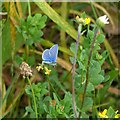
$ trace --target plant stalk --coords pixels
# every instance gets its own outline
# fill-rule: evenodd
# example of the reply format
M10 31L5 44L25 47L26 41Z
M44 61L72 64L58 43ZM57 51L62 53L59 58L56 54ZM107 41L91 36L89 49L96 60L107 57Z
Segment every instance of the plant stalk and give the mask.
M35 110L36 119L38 120L38 118L37 107L36 103L35 94L33 89L29 78L27 77L28 82L31 88L33 98Z
M84 103L86 93L87 87L89 80L89 68L92 55L93 50L94 48L94 44L96 40L96 37L98 32L98 28L96 28L95 31L94 36L90 49L90 54L89 54L87 66L86 71L86 79L85 86L84 90L82 103L81 106L81 111L79 115L79 119L81 116L82 110Z
M76 41L76 52L74 56L73 68L72 73L72 96L73 108L76 119L78 117L77 112L76 106L75 95L75 87L74 83L75 79L75 74L76 66L75 68L76 63L77 55L79 42L81 34L82 24L79 24L78 29L78 37Z

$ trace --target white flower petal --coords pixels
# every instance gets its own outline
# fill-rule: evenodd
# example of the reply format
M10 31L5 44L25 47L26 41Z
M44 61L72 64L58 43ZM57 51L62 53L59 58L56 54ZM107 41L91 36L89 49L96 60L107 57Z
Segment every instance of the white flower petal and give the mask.
M102 23L103 21L103 24L109 24L109 20L108 22L109 18L106 16L108 15L105 15L98 18Z

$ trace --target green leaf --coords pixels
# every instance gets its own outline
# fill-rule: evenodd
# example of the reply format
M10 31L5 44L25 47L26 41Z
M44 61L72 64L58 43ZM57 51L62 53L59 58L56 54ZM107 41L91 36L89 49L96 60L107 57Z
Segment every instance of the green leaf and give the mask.
M25 107L26 111L31 113L34 112L32 108L30 107L32 106L29 106Z
M48 110L48 106L44 104L43 103L43 107L46 113L50 112Z
M94 74L96 74L100 73L101 69L101 67L98 61L92 60L90 66L90 76L94 76Z
M90 78L90 82L94 85L98 85L104 81L104 77L102 75L98 74L94 74L94 76L91 75Z
M59 101L55 93L53 93L53 96L56 101L57 104L59 104Z
M82 111L83 112L90 110L91 107L92 109L93 101L91 97L85 97L85 99Z
M84 48L90 48L90 39L88 37L84 37L83 44Z
M43 36L43 32L40 30L36 32L33 36L33 41L36 42L41 41L41 37Z
M69 35L76 40L77 38L77 31L70 25L57 13L56 12L51 6L50 8L50 5L48 3L44 2L35 2L38 7L52 20L58 25L62 28L62 30L66 31L68 34ZM82 36L81 37L82 39Z
M9 58L11 55L11 50L12 50L10 42L11 41L10 37L11 39L10 34L10 23L9 19L8 19L5 24L3 29L2 36L2 42L3 40L2 45L2 63L3 65L8 58L9 60Z
M28 59L28 63L31 67L32 66L35 64L35 56L29 56Z
M107 112L108 118L114 118L115 117L115 113L114 109L110 106Z
M83 111L81 115L83 119L86 118L84 119L89 119L89 116L84 112Z
M27 39L25 43L25 44L30 46L34 43L32 39Z
M109 80L110 78L110 76L108 75L106 75L104 81L102 82L105 82Z
M64 111L65 113L69 113L72 108L72 96L70 92L66 92L63 100L59 102L62 103L60 104L64 106ZM69 103L69 104L68 105L68 103Z
M26 94L30 96L32 96L32 92L30 86L28 85L25 89Z
M91 39L89 40L92 41L94 36L94 32L90 30L89 30L87 34L87 37Z
M103 100L105 98L103 96L105 95L108 89L111 85L113 80L118 77L118 74L119 72L115 70L113 70L109 72L106 74L110 76L110 77L108 81L104 84L104 87L99 90L99 94L97 94L97 98Z
M42 15L40 14L36 14L32 17L30 25L31 23L32 26L36 26L40 24L40 20Z
M73 53L74 55L76 52L76 47L75 43L72 43L70 47L70 49Z
M88 51L84 49L83 49L80 55L80 61L84 62L84 65L86 65L88 58Z
M80 13L80 17L84 19L86 18L86 13L84 11L81 15Z
M89 93L94 90L94 85L93 84L89 82L87 88L86 92Z
M85 66L83 65L81 61L78 61L79 67L80 69L85 70L86 70Z
M103 43L105 39L105 38L104 34L100 34L96 37L96 41L99 43Z
M22 63L23 59L23 58L18 55L16 55L15 58L16 63L19 65Z
M27 19L27 23L30 24L32 20L32 16L28 16Z
M42 16L40 20L40 24L38 26L39 29L43 29L44 28L46 24L45 23L47 19L47 16L45 15L43 16Z
M87 88L86 93L87 91L87 95L88 93L90 96L90 94L94 89L94 85L93 84L89 82ZM75 88L78 90L75 90L79 93L83 93L84 92L85 84L81 85L82 86L79 85Z
M38 31L37 27L32 27L34 26L31 27L28 29L30 33L32 36L36 34L37 31L38 33Z

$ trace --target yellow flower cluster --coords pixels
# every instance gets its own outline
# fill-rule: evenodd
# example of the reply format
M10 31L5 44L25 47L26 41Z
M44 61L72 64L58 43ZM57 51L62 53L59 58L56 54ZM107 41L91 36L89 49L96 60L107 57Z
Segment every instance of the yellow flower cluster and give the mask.
M98 115L100 118L108 118L107 113L107 109L103 109L105 110L103 112L99 112ZM115 113L114 119L115 118L120 118L120 114L116 114L118 113L118 109Z
M52 70L49 70L45 65L45 67L41 65L37 66L36 65L36 69L38 70L39 73L40 70L44 70L46 72L44 72L46 75L50 75L51 71Z
M81 18L78 16L76 16L76 20L78 23L82 23L82 24L86 25L90 24L90 18L84 18L86 19Z
M98 114L100 118L108 118L107 114L106 116L107 112L107 108L106 110L105 108L103 112L99 112Z

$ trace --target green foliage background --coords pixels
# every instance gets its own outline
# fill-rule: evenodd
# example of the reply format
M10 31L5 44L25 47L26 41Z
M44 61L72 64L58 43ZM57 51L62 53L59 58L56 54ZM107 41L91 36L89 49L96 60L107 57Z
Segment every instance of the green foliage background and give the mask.
M76 3L64 2L60 2L55 3L51 2L38 2L30 3L24 2L14 3L2 2L0 4L2 13L5 13L0 20L1 26L1 30L0 37L2 34L2 40L0 41L2 54L2 77L0 85L0 94L2 94L0 97L0 110L3 112L0 115L3 118L31 117L35 117L34 107L31 94L30 87L24 79L20 75L19 66L22 61L26 61L33 69L33 76L31 79L32 85L37 101L39 117L67 117L65 118L74 117L71 98L72 98L71 91L72 91L71 74L73 56L75 52L75 42L77 38L77 29L78 25L75 21L75 17L85 12L87 16L91 18L91 24L88 28L84 25L83 29L89 29L89 32L85 31L85 36L81 36L79 49L78 52L78 69L76 69L77 74L75 80L76 99L77 105L80 105L84 88L79 81L83 76L84 79L86 70L85 66L89 53L88 54L87 49L89 50L91 41L93 38L94 32L93 28L95 23L96 17L106 14L109 18L110 24L103 31L105 35L101 34L96 38L97 40L96 46L94 49L95 55L91 61L90 82L87 89L88 95L85 99L82 116L85 117L97 117L97 113L102 110L106 108L113 112L114 111L119 110L120 87L119 78L120 69L118 52L117 53L114 51L118 51L117 38L120 34L118 30L119 26L119 20L118 3L92 3L88 2L84 3L80 2ZM49 86L47 79L43 72L38 73L35 68L38 64L42 62L41 56L44 49L49 48L55 44L59 44L59 52L57 62L57 66L54 68L50 66L49 67L52 71L49 79L51 82L51 97L47 95L48 91L47 87ZM56 100L56 106L48 104L51 100ZM117 45L113 47L112 41ZM96 51L100 49L101 55ZM90 109L91 107L93 110L93 115ZM97 81L93 78L100 78ZM111 112L107 113L110 114Z

